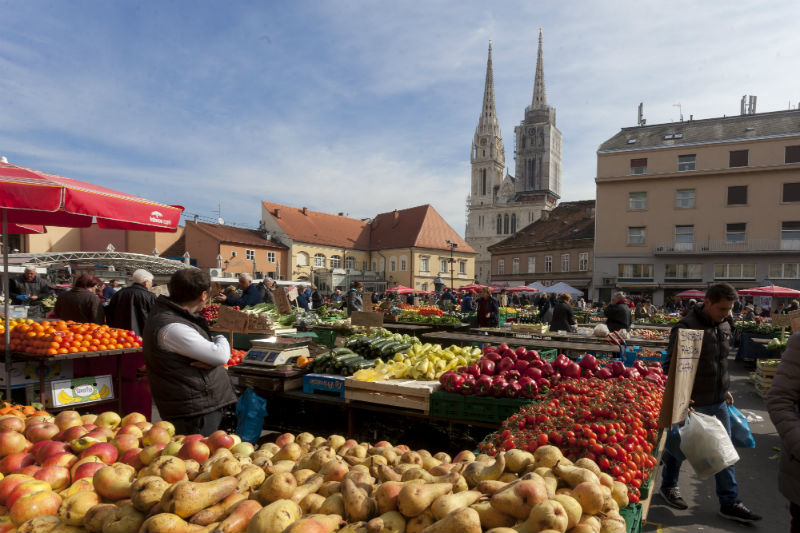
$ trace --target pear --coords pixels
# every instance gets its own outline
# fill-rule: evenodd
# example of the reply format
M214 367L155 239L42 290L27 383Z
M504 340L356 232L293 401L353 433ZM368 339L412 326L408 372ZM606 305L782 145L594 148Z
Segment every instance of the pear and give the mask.
M331 533L337 530L342 522L342 517L338 515L331 515L314 514L306 516L295 522L285 529L283 533L306 533L310 531L321 533Z
M406 520L398 511L390 511L379 516L369 521L366 525L367 533L403 533L406 529Z
M83 524L83 519L90 508L100 503L100 497L95 491L82 491L73 494L65 498L58 509L58 518L67 525L79 526Z
M490 501L492 506L499 511L512 516L520 520L527 518L533 507L548 499L548 494L544 483L533 480L525 480L510 484L505 488L493 494Z
M531 511L527 520L516 527L519 533L537 533L544 530L566 531L568 520L568 515L562 504L555 500L547 500L536 505Z
M131 487L131 500L135 508L144 513L148 513L156 503L160 502L165 492L170 486L165 480L158 476L144 476L135 481Z
M598 484L600 483L598 476L590 470L584 468L573 466L565 466L559 460L553 468L553 472L561 479L567 482L570 487L574 488L578 485L585 482L592 482Z
M278 500L257 511L247 526L248 533L271 533L283 531L290 525L301 517L302 513L302 509L295 503L290 500Z
M517 522L516 518L510 515L501 512L494 508L489 501L482 501L471 505L470 507L478 512L482 527L486 530L505 527L510 527Z
M114 513L110 515L103 523L103 533L126 533L139 530L145 520L145 516L140 512L131 504L126 504L116 509Z
M421 533L481 533L482 529L480 519L477 511L468 507L463 507L453 511L433 524L424 529Z
M441 520L449 513L459 508L468 506L474 503L482 497L482 493L478 491L465 491L452 494L446 494L436 499L431 506L431 510L434 516L437 520Z
M187 518L200 511L217 503L235 491L239 482L233 475L204 483L181 481L174 485L168 497L166 493L163 505L164 510L171 512L183 518Z
M406 527L406 533L421 533L426 528L436 522L436 520L429 508L422 513L414 517L407 520Z
M448 483L433 483L424 485L416 484L410 484L403 487L398 496L398 509L405 517L415 517L423 512L439 497L452 491L452 485Z
M101 503L94 506L87 510L83 519L83 527L90 533L102 533L103 523L116 511L117 507L115 504Z
M236 493L231 494L215 505L202 510L194 514L189 520L190 523L205 526L221 520L226 517L230 511L243 501L247 500L247 495ZM259 503L257 511L262 507Z
M582 508L579 502L574 498L569 495L559 494L552 499L562 504L567 514L568 522L566 528L570 529L577 525L580 522L582 514Z
M244 500L239 502L232 507L229 513L219 525L213 531L223 533L239 533L244 531L252 518L262 507L256 500Z
M171 513L160 513L150 517L142 523L140 529L137 530L141 533L186 533L199 532L206 529L201 526L188 523L178 516ZM137 531L132 529L130 531Z

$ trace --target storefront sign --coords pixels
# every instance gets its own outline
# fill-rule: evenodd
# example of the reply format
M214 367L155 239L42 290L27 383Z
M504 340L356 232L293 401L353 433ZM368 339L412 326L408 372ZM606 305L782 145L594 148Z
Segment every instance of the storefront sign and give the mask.
M103 375L101 376L78 378L67 380L63 380L53 381L51 385L51 399L53 407L60 407L91 403L113 399L114 397L114 389L112 375Z
M671 358L668 378L664 393L662 407L659 419L659 428L670 428L673 424L682 422L687 416L698 363L702 348L703 330L682 329L678 329L678 336Z

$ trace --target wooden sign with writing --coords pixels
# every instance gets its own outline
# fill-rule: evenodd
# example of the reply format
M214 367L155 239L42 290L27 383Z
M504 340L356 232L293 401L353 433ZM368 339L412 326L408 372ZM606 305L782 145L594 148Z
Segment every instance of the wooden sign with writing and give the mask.
M373 309L373 303L372 305L373 292L363 292L362 298L363 306L364 309Z
M702 330L679 329L677 339L671 359L668 378L663 398L663 402L659 419L659 428L669 428L674 424L683 421L687 415L699 359L701 353L703 334Z
M775 326L785 327L791 325L791 317L787 314L773 314L771 318L771 323Z
M292 310L287 294L284 288L280 286L277 286L273 294L274 294L277 309L280 314L290 314Z
M796 310L791 312L786 315L790 319L790 323L793 334L794 333L800 332L800 310Z
M379 312L369 312L353 311L350 317L352 325L357 325L371 327L381 327L383 323L383 313Z
M245 331L248 321L248 314L235 310L226 305L220 305L218 312L218 317L215 326L216 328L230 331L241 332Z

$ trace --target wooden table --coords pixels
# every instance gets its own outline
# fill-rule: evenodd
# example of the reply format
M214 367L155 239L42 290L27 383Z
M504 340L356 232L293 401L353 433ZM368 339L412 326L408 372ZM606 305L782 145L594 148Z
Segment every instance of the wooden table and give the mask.
M568 333L548 332L543 334L524 332L515 332L505 328L476 328L471 330L480 334L486 334L517 339L538 339L562 341L573 342L605 342L604 340L596 337L572 333ZM639 346L663 349L666 349L668 345L668 340L655 340L632 338L627 340L627 346Z
M539 339L516 337L512 337L515 345L531 348L555 348L560 351L567 350L598 352L606 352L619 354L620 348L605 341L585 342L577 342L565 340ZM424 340L430 342L446 342L461 345L476 343L497 344L509 342L509 336L471 334L444 332L434 332L421 335Z
M411 323L400 323L384 322L383 328L393 332L417 336L426 332L432 331L433 329L430 325Z

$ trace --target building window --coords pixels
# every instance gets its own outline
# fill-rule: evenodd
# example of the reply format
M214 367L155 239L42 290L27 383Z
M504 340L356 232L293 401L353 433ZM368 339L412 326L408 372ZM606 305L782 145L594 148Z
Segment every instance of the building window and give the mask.
M448 272L448 261L445 259L441 259L440 262L440 273L447 272Z
M324 268L326 265L325 266L326 261L326 257L322 254L315 254L314 259L314 267Z
M800 278L800 263L785 263L781 264L770 264L769 271L769 278L774 279L796 279Z
M348 269L354 270L356 266L356 261L354 257L350 256L347 256L345 260L345 267Z
M702 264L667 264L665 267L665 279L698 280L702 279Z
M744 185L745 186L728 186L728 192L727 205L747 205L748 186Z
M421 257L420 260L420 272L429 272L429 258L427 257Z
M646 236L646 227L628 227L628 236L627 245L644 245Z
M514 257L513 259L512 257L512 274L518 274L519 272L520 259L518 257Z
M309 255L304 252L299 252L296 257L296 260L297 266L308 266L309 262Z
M527 268L528 273L535 273L536 262L536 258L534 256L530 256L529 258L528 256L528 270Z
M396 259L397 258L391 257L389 262L390 264L390 270L391 272L395 272L397 270L397 266Z
M270 263L275 263L276 261L276 256L275 252L267 252L267 262Z
M567 254L561 254L561 272L569 272L570 270L570 254L566 253Z
M481 193L484 197L486 195L487 185L486 169L481 169Z
M726 224L726 243L742 243L746 242L746 223L733 223L731 224Z
M687 171L692 171L696 170L696 154L691 154L689 155L680 155L678 158L678 172Z
M506 214L504 216L504 234L508 234L509 232L509 216L510 215Z
M637 159L631 159L630 164L630 175L639 175L647 173L647 158L641 158Z
M552 256L550 255L546 255L544 259L544 269L545 273L551 273L552 271Z
M247 260L251 260L251 261L255 259L255 250L246 249L245 252L245 259Z
M693 248L694 240L694 225L682 225L680 226L675 226L675 250L690 250Z
M755 280L755 264L715 264L714 279L726 279L749 280Z
M695 189L679 189L676 193L676 208L695 208Z
M503 275L504 273L504 261L503 259L499 259L497 265L497 271L498 275Z
M800 162L800 145L795 146L785 146L785 163L796 163Z
M461 275L465 275L466 273L466 265L467 265L466 261L459 261L459 274Z
M629 210L647 210L647 192L633 192L629 194Z
M653 280L653 264L618 264L618 278L622 279Z
M787 221L782 222L781 235L781 250L800 250L800 221Z
M582 252L580 253L579 254L579 263L578 270L582 272L588 271L588 256L589 256L588 252Z
M377 261L373 260L371 263L371 269L373 272L377 272L378 270L377 265Z
M749 163L749 150L738 150L734 151L729 151L729 167L733 168L736 167L747 167Z
M783 202L800 202L800 182L796 182L792 183L783 183Z
M407 269L407 258L403 256L401 256L400 259L400 271L406 271Z
M367 269L367 261L362 261L362 271L366 271Z
M512 234L516 233L516 225L517 227L516 220L516 216L517 215L513 214L511 216L511 232Z
M499 213L496 217L496 225L497 233L498 235L502 234L502 217Z
M341 256L337 255L332 255L329 260L330 269L331 268L341 268Z

